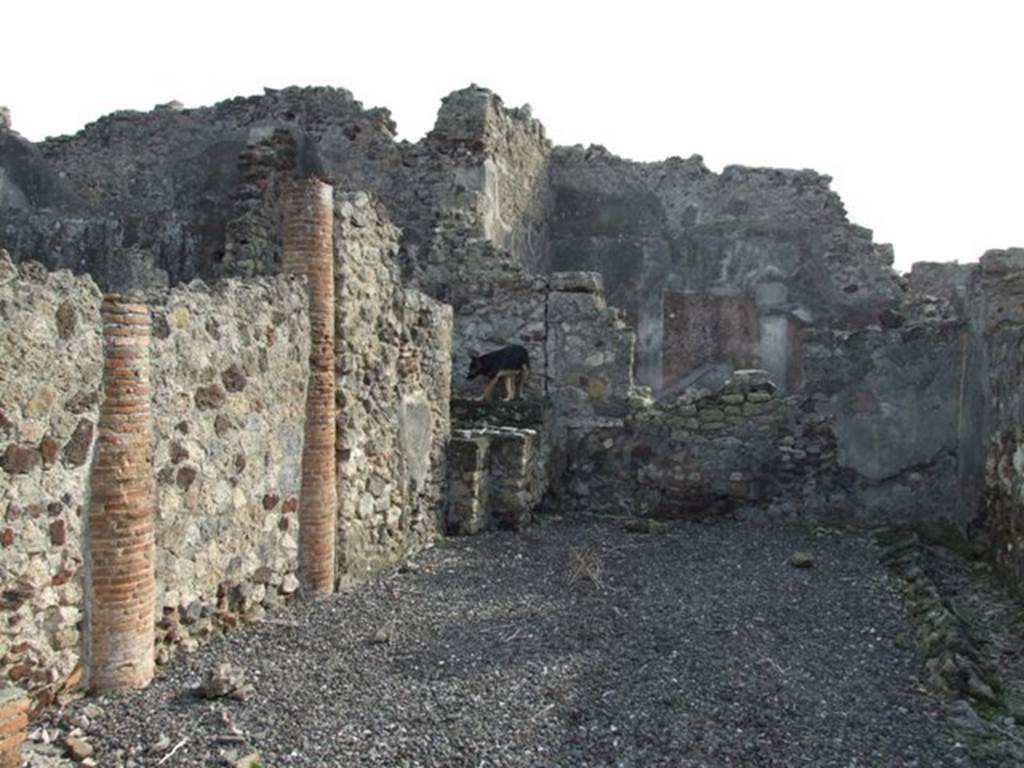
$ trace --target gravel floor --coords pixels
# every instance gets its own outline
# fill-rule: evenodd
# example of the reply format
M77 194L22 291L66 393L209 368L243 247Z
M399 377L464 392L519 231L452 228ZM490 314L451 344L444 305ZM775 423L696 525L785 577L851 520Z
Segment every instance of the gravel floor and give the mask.
M925 692L918 653L908 646L906 612L887 580L873 544L863 538L729 521L715 524L678 523L659 535L630 534L613 522L557 522L521 533L499 533L451 542L418 556L413 572L394 574L327 601L297 606L274 618L302 626L264 625L240 631L172 664L165 677L138 695L102 701L86 727L101 766L154 765L168 753L144 754L162 736L172 745L188 740L163 766L224 765L222 753L258 751L266 768L309 766L750 766L872 767L973 765L948 726L948 707ZM224 660L242 666L258 692L246 702L198 699L192 692L205 672ZM813 552L817 566L802 571L788 564L797 549ZM242 745L217 743L233 723L245 734ZM83 698L64 713L64 721L75 721L92 701Z

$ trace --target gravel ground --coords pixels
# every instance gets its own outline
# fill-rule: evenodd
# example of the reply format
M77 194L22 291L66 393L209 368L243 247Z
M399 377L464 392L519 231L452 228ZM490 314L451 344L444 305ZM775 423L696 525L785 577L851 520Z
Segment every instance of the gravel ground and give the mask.
M771 766L827 768L973 765L949 727L949 707L925 691L920 657L908 641L907 615L867 538L740 522L679 523L656 535L629 534L614 522L556 522L518 534L501 533L451 541L419 556L410 572L392 574L333 599L294 606L271 623L239 631L171 664L163 678L139 694L117 699L75 701L60 717L81 724L85 706L94 705L86 729L100 765L212 766L225 764L223 754L258 751L266 768L346 766ZM257 694L247 702L199 699L193 692L205 673L226 660L244 669ZM816 567L797 570L788 561L798 549L813 553ZM243 744L218 743L234 726L243 733ZM169 759L167 747L188 739ZM144 754L164 736L162 751Z

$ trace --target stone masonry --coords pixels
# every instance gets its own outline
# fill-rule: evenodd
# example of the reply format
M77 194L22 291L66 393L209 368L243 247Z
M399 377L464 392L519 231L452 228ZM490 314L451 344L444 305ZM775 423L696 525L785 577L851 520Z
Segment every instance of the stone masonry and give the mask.
M90 687L97 692L116 692L145 687L152 678L154 666L154 481L152 469L152 428L150 408L150 315L146 306L123 296L107 295L102 304L105 356L97 451L91 471L87 529L89 598L87 605L86 653Z
M335 528L337 497L335 481L335 425L334 306L333 193L331 187L316 180L293 183L286 196L283 261L285 271L306 276L309 284L311 349L306 428L303 455L302 489L299 502L299 533L300 575L307 589L319 594L328 594L334 591L335 569Z

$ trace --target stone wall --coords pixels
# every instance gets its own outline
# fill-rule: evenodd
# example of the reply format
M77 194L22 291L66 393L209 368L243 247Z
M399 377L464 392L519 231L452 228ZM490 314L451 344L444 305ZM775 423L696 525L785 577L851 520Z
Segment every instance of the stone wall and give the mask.
M355 578L366 572L398 561L402 556L426 545L437 532L444 474L443 448L448 432L447 402L450 393L451 311L415 291L402 289L396 260L400 236L378 201L365 193L338 194L335 205L337 425L339 526L338 570L344 579Z
M163 659L180 643L188 648L244 620L256 620L296 590L298 508L309 358L309 321L305 282L299 278L282 276L243 281L228 280L209 285L197 282L147 297L153 316L152 371L156 488L156 550L158 641Z
M456 535L468 535L494 528L518 529L530 523L551 482L551 461L555 442L552 432L556 428L549 402L540 399L484 402L456 398L451 401L451 414L454 427L449 448L449 499L446 523L447 532Z
M459 397L479 397L487 382L466 379L470 350L485 354L510 344L519 344L528 349L531 371L524 397L532 400L549 398L557 412L556 418L584 417L594 413L622 413L623 404L632 387L633 335L624 322L619 311L607 305L600 275L593 273L558 273L545 276L523 276L478 284L477 293L454 306L455 322L452 365L455 373L454 390ZM500 387L492 397L504 397Z
M472 85L445 98L434 130L417 144L395 142L395 126L386 109L365 109L347 90L332 88L287 88L191 110L168 104L147 112L119 112L101 118L73 136L56 137L34 145L7 129L0 129L0 235L19 258L90 273L105 290L158 286L226 275L273 274L280 270L280 189L289 178L317 176L348 190L368 190L385 202L402 230L401 262L408 282L441 299L452 276L459 272L488 273L544 261L547 247L547 160L550 149L541 124L524 109L508 109L494 93Z
M305 290L303 282L281 277L250 282L228 281L212 286L197 283L146 297L154 317L150 359L156 483L156 614L159 657L164 660L179 644L188 647L246 619L252 621L295 589L295 536L309 340ZM0 256L0 310L3 314L2 358L15 363L3 368L0 491L4 520L0 543L0 593L8 619L0 631L0 674L28 688L38 703L45 704L74 672L80 656L84 582L83 519L101 388L100 294L91 280L26 264L16 276L7 258Z
M38 704L47 704L75 669L79 655L83 599L83 519L98 411L103 358L100 318L100 293L90 278L75 278L68 272L49 273L37 264L24 264L16 271L4 250L0 249L0 414L0 608L0 676L32 692Z
M626 417L569 429L564 499L571 507L592 513L662 518L714 515L746 507L766 507L784 495L805 492L808 497L827 494L822 475L830 475L835 463L835 445L828 419L814 413L800 397L780 397L763 371L739 371L716 392L696 391L662 403L635 398Z
M804 393L814 398L815 411L830 418L836 432L838 469L847 473L834 503L844 509L849 518L891 523L945 522L965 527L971 511L962 507L957 491L958 454L965 402L960 395L965 361L964 337L967 328L958 321L943 322L908 324L892 330L877 326L857 331L808 331L804 338Z
M670 322L674 311L665 294L731 296L757 306L755 324L765 328L750 340L749 356L760 367L769 369L783 388L789 379L781 373L794 366L800 354L783 343L790 335L775 325L818 323L864 325L901 298L901 289L892 270L892 249L872 243L870 231L849 224L839 197L829 188L830 178L813 172L729 166L719 175L708 170L699 156L656 163L637 163L619 159L600 147L557 148L551 156L552 213L549 270L592 270L602 272L610 304L624 309L638 337L637 368L639 381L660 390L686 386L685 378L702 367L691 368L691 355L677 360L678 347L687 345L692 329ZM735 368L733 357L724 351L713 363ZM719 349L729 342L728 326L715 333Z
M178 647L190 648L243 622L258 620L296 591L298 510L310 344L306 280L285 275L184 285L145 294L152 316L150 368L156 519L156 636L158 661L166 661ZM16 268L4 252L0 257L1 354L6 361L0 406L0 547L0 596L8 619L0 630L0 675L28 688L38 703L47 704L74 673L80 659L83 592L82 517L101 387L100 294L92 280L26 263ZM443 525L450 395L452 314L450 308L398 283L397 233L376 201L364 194L342 194L337 197L335 233L338 299L336 351L339 515L337 556L342 580L355 579L430 544Z
M990 251L982 257L969 289L972 319L982 344L982 376L968 378L970 397L985 399L981 415L986 427L975 434L979 441L963 446L977 450L976 459L984 462L984 497L971 533L985 548L1011 584L1019 590L1024 589L1024 436L1024 396L1020 390L1024 371L1024 249Z

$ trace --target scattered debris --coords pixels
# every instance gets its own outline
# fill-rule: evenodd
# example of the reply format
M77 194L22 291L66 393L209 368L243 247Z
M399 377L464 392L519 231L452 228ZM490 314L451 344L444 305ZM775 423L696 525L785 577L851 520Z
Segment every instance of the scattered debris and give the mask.
M794 553L790 560L790 564L795 568L802 569L808 569L814 567L816 563L814 556L810 553L805 551L799 551Z
M244 702L255 696L255 687L246 681L244 670L227 663L222 663L208 673L200 688L200 693L203 697L212 699L227 697Z
M67 755L74 761L80 763L93 755L94 749L92 745L80 738L72 736L67 736L64 741L64 745Z

